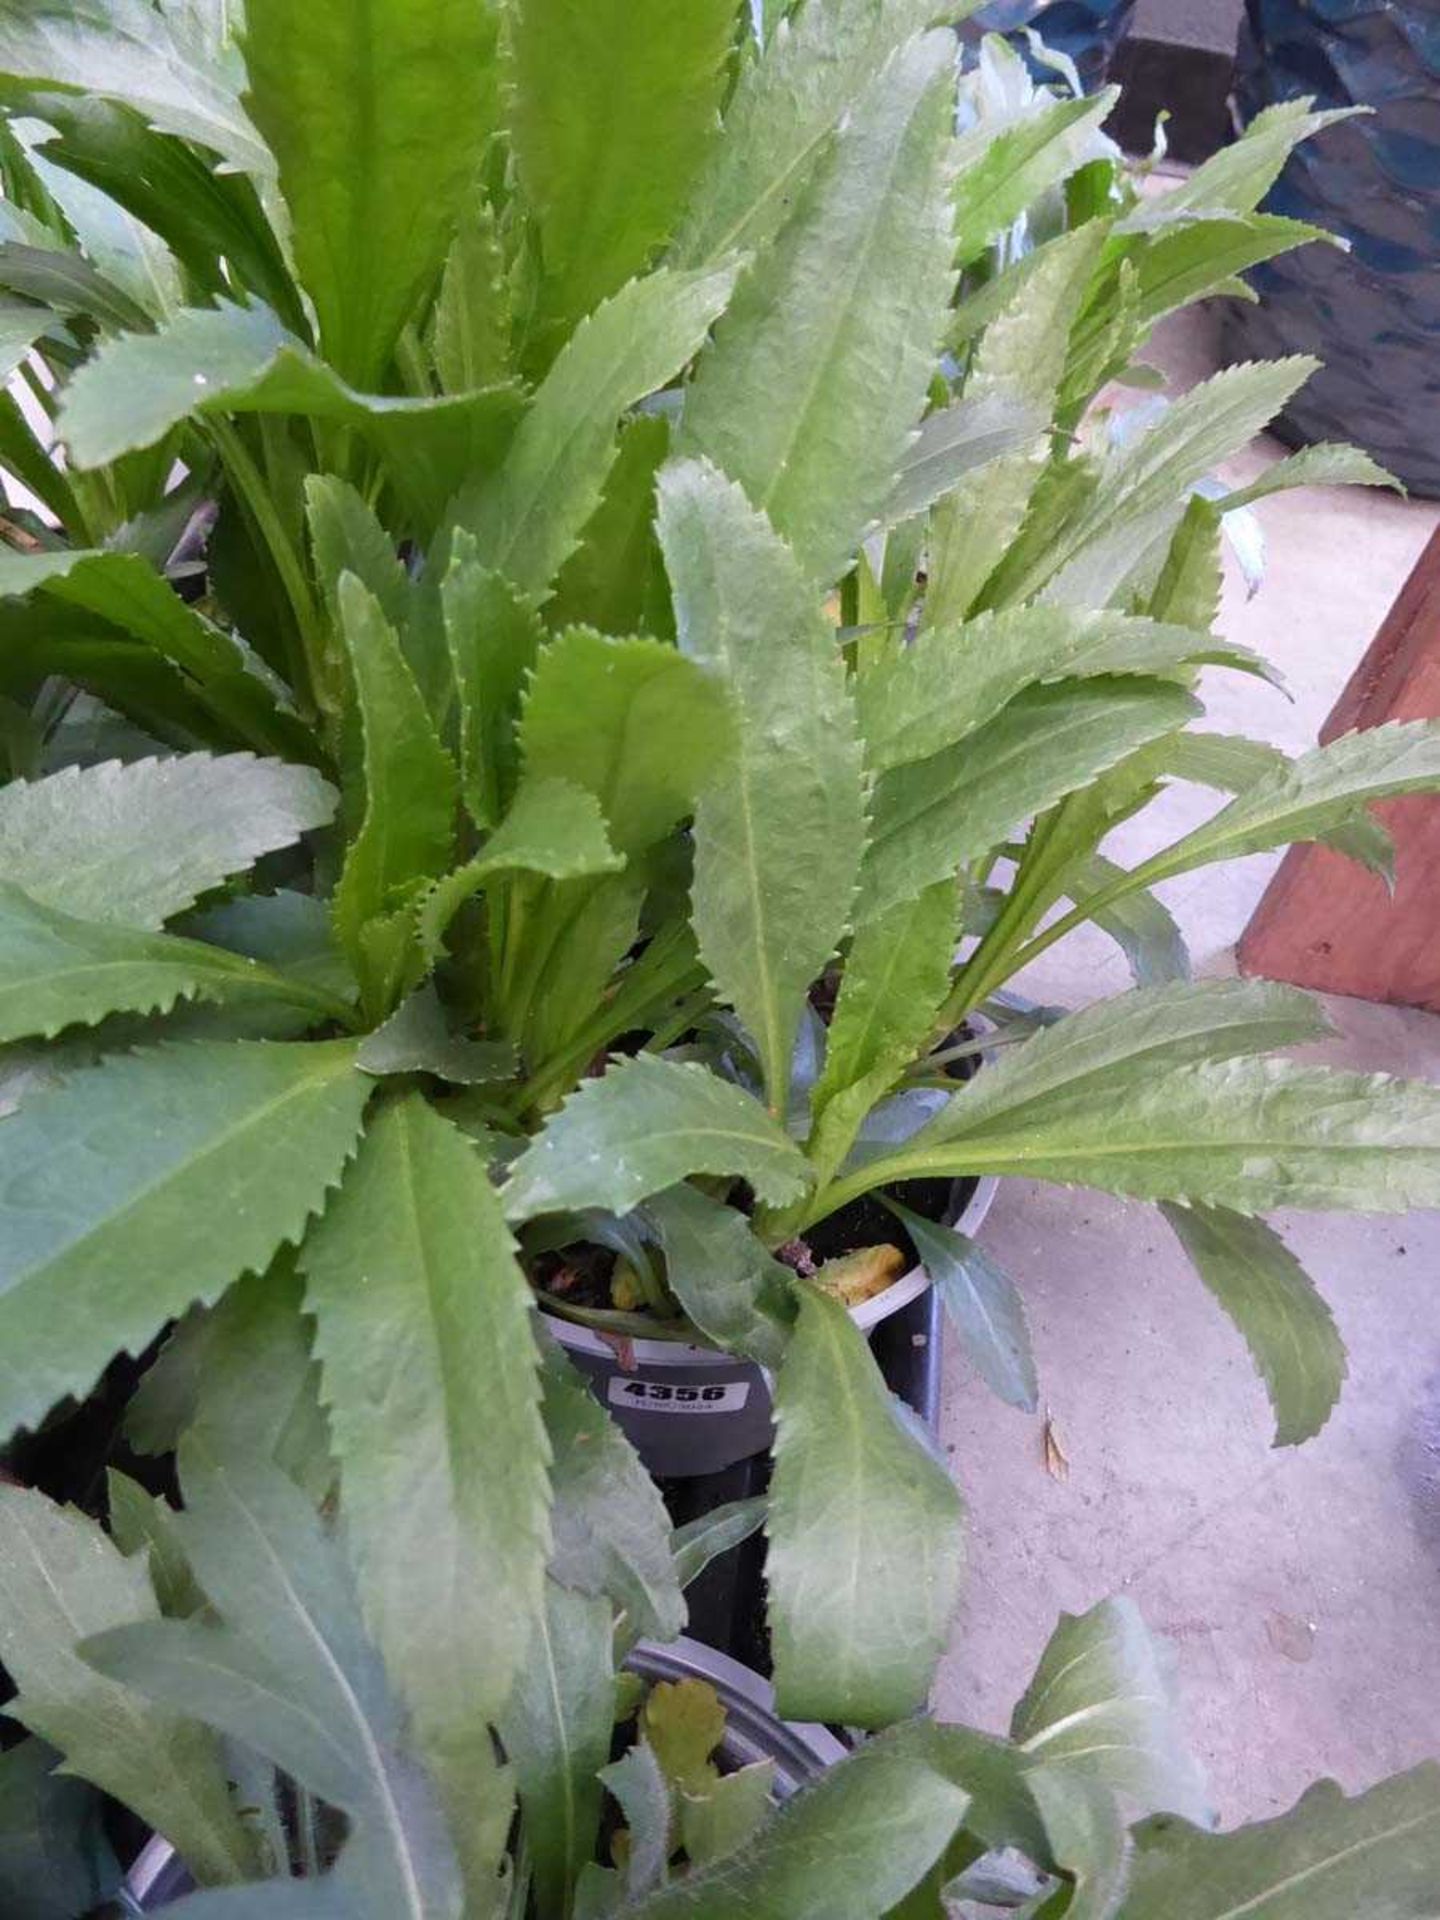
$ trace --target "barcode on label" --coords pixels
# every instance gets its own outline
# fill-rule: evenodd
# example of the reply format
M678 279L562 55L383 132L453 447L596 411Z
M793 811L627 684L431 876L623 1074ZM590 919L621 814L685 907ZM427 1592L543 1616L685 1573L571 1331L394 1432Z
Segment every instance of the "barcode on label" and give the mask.
M612 1404L647 1412L674 1414L708 1414L737 1411L746 1405L750 1384L743 1380L720 1384L673 1384L618 1375L610 1377L607 1400Z

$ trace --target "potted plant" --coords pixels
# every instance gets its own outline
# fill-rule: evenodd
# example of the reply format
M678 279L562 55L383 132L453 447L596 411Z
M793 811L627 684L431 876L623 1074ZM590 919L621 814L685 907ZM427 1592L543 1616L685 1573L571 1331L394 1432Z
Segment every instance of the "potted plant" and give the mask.
M416 1636L404 1695L365 1630L343 1534L265 1451L268 1438L211 1410L180 1441L181 1512L117 1479L111 1513L128 1555L91 1520L25 1490L0 1487L0 1642L21 1683L13 1712L33 1734L0 1760L13 1841L0 1856L9 1914L77 1916L118 1877L94 1820L93 1785L125 1800L160 1833L130 1877L131 1909L188 1915L454 1916L729 1916L742 1907L783 1917L937 1920L969 1901L1061 1915L1280 1914L1301 1887L1307 1916L1425 1912L1440 1865L1440 1771L1425 1765L1350 1799L1323 1782L1281 1818L1225 1835L1212 1832L1202 1778L1178 1739L1161 1654L1127 1601L1062 1618L1005 1737L911 1720L845 1754L832 1735L777 1722L755 1680L683 1642L636 1648L638 1629L677 1617L680 1588L707 1543L668 1539L641 1480L561 1473L554 1557L522 1623L493 1616L479 1637ZM581 1388L556 1370L546 1383L604 1445L625 1446ZM501 1651L520 1623L531 1633L518 1667ZM614 1528L616 1497L639 1497L625 1532Z
M1111 443L1089 408L1164 313L1309 233L1242 204L1274 137L1142 205L1093 142L1097 106L955 77L951 39L921 31L929 7L815 4L733 61L730 4L690 9L633 58L618 31L581 62L540 1L512 8L504 90L484 17L407 7L382 46L342 0L301 11L251 0L243 52L205 42L194 10L123 6L0 22L0 62L55 160L128 207L163 164L194 192L144 204L195 285L197 305L100 335L60 394L57 425L76 467L97 472L161 445L213 445L248 560L232 572L207 549L209 608L190 606L125 542L0 556L18 654L170 729L187 752L67 770L0 789L6 1067L17 1109L0 1126L0 1431L33 1425L188 1312L142 1403L215 1395L213 1358L258 1313L281 1355L255 1377L308 1381L312 1336L367 1617L401 1696L413 1639L525 1610L542 1587L552 1491L530 1278L513 1254L580 1216L585 1233L663 1249L665 1290L710 1340L776 1370L778 1433L767 1564L782 1713L878 1725L922 1704L960 1577L959 1495L892 1401L842 1300L777 1255L848 1204L911 1179L1034 1173L1160 1200L1267 1372L1285 1440L1313 1431L1339 1385L1339 1342L1311 1287L1254 1213L1263 1207L1423 1205L1440 1188L1440 1095L1255 1057L1317 1030L1310 1002L1272 987L1160 983L1036 1034L1011 1021L973 1083L952 1073L982 1042L964 1026L1024 960L1084 917L1115 930L1145 980L1184 971L1177 935L1147 887L1210 860L1316 834L1383 861L1367 801L1440 783L1437 731L1385 728L1296 760L1188 731L1199 665L1258 666L1212 636L1220 508L1193 487L1293 391L1305 365L1234 369L1176 403L1143 437ZM906 1223L985 1367L1013 1397L1032 1394L1014 1291L964 1237L912 1211ZM1169 776L1238 790L1211 822L1132 873L1106 865L1099 844ZM289 222L248 246L204 186L240 173ZM805 1103L796 1045L814 1003L829 1011L824 1060ZM1335 449L1269 473L1259 486L1375 469ZM570 133L602 124L617 149L601 183Z

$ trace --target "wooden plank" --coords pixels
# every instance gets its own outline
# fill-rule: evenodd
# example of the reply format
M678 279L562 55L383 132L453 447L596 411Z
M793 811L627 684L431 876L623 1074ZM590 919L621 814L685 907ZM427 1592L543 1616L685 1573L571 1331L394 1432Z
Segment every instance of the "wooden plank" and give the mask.
M1440 795L1420 795L1383 803L1374 809L1396 842L1396 887L1392 897L1379 879L1331 850L1309 844L1290 848L1239 943L1237 957L1241 972L1289 981L1311 989L1440 1011ZM1399 720L1440 717L1440 532L1437 528L1321 732L1323 742L1349 731Z

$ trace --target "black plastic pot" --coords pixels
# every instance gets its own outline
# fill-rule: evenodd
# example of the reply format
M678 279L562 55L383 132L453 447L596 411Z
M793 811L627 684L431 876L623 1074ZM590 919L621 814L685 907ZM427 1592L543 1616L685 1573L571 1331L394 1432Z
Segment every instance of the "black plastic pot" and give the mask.
M771 1383L765 1369L710 1347L673 1341L637 1339L613 1343L552 1313L547 1315L547 1325L636 1448L650 1473L667 1480L717 1474L769 1448L773 1435ZM856 1324L869 1333L929 1291L929 1276L917 1264L874 1299L851 1311ZM997 1189L994 1179L957 1182L948 1218L974 1238Z
M1326 363L1286 410L1275 431L1291 445L1338 437L1361 444L1416 492L1440 496L1440 0L1247 0L1234 104L1240 126L1275 102L1312 94L1323 107L1368 106L1373 113L1330 128L1297 149L1265 203L1267 210L1328 228L1349 242L1350 253L1312 245L1255 269L1249 277L1262 304L1228 303L1222 335L1230 360L1307 352Z
M773 1689L768 1680L721 1653L683 1637L665 1646L642 1642L625 1661L627 1668L652 1682L697 1678L711 1683L726 1710L726 1732L719 1751L721 1770L732 1771L766 1758L775 1762L774 1797L783 1802L846 1754L845 1745L824 1726L779 1721L773 1713ZM168 1842L157 1836L146 1844L129 1872L117 1911L130 1917L158 1912L194 1889L193 1881Z
M1018 30L1028 26L1036 32L1047 47L1072 59L1087 94L1104 85L1116 54L1131 25L1137 0L1049 0L1049 4L1037 5L1035 0L992 0L966 23L984 30L1014 34L1018 52L1027 53L1028 44ZM1051 79L1053 75L1036 68L1036 78Z

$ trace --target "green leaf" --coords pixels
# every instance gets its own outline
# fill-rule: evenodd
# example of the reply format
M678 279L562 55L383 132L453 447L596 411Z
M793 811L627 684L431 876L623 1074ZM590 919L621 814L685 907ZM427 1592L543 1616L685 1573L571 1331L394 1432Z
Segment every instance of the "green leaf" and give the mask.
M612 846L623 856L635 855L654 843L692 809L697 795L729 744L729 711L725 688L704 670L709 662L690 660L662 641L638 637L618 639L575 627L542 648L526 693L519 738L526 772L531 777L557 776L595 796L604 815Z
M1399 483L1380 465L1356 446L1318 442L1269 465L1257 479L1227 495L1217 506L1227 513L1283 490L1302 487L1351 485L1399 488Z
M514 730L523 691L540 648L543 630L538 614L498 572L479 566L474 536L458 528L451 535L450 562L441 585L442 616L459 706L460 752L464 800L474 822L483 828L496 825L512 798L519 768L519 749Z
M551 1580L546 1582L544 1611L500 1727L502 1741L516 1777L538 1911L561 1916L570 1911L577 1879L594 1857L602 1800L599 1773L608 1761L614 1725L616 1688L611 1661L611 1610L608 1600L578 1594Z
M1032 1790L1032 1774L1023 1755L1010 1741L961 1725L944 1725L922 1715L880 1736L872 1745L923 1759L968 1797L964 1830L993 1850L1015 1848L1048 1870L1053 1863Z
M633 1901L664 1882L671 1845L670 1794L652 1748L642 1739L617 1761L602 1769L599 1777L618 1803L625 1817L628 1841L625 1881L626 1893Z
M769 1506L763 1495L727 1503L676 1529L671 1538L677 1577L682 1588L688 1585L719 1555L741 1544L763 1525Z
M174 32L166 16L144 0L105 0L104 6L43 0L37 5L8 13L0 23L0 71L19 79L105 97L135 109L149 125L210 148L238 170L251 172L262 180L273 173L272 159L243 111L227 67L216 64Z
M403 633L412 612L412 587L394 540L361 492L336 475L311 473L304 480L305 513L317 576L331 617L338 623L341 617L339 587L344 574L352 573L375 598L391 626Z
M1042 461L1029 450L1003 457L967 476L933 511L929 522L927 584L921 611L921 625L942 625L963 618L973 607L981 591L1019 533L1042 470Z
M664 1248L667 1283L693 1324L713 1343L773 1368L783 1357L794 1315L790 1272L768 1254L746 1217L684 1182L650 1198L645 1211L657 1228Z
M579 324L540 386L504 461L468 491L457 506L457 520L476 536L479 560L505 574L520 592L544 597L597 507L615 455L617 422L624 411L669 382L695 354L729 299L735 276L733 265L707 272L657 271L624 287Z
M144 1552L148 1574L161 1612L168 1617L185 1617L206 1604L179 1540L175 1512L161 1496L151 1494L127 1475L111 1467L106 1474L108 1514L113 1543L130 1559Z
M1050 597L1086 605L1107 598L1128 571L1159 515L1182 509L1191 486L1259 433L1316 368L1313 359L1294 357L1280 361L1232 366L1200 384L1171 406L1149 430L1112 452L1099 467L1097 480L1056 528L1038 519L1010 552L986 589L992 603L1027 599L1046 588Z
M832 0L826 5L807 5L766 39L765 56L744 69L726 113L723 131L692 193L684 225L672 251L677 265L704 266L739 252L761 253L788 220L807 178L830 148L832 135L898 47L928 25L936 13L932 0Z
M437 882L422 896L417 919L427 958L437 958L442 950L444 933L461 906L494 877L519 871L563 880L615 872L625 864L607 840L605 819L594 793L564 778L546 777L523 780L508 813L474 859Z
M740 719L729 762L697 806L693 920L703 961L756 1040L771 1111L785 1111L794 1041L806 992L845 931L864 839L864 801L859 744L842 662L833 637L785 545L733 484L704 462L688 461L668 467L661 478L659 527L675 596L681 650L727 687Z
M953 1098L919 1138L947 1136L953 1128L964 1129L982 1113L1036 1121L1077 1095L1103 1100L1179 1065L1263 1052L1324 1037L1331 1031L1316 1000L1292 988L1269 982L1219 979L1134 990L1078 1010L997 1060Z
M956 259L962 263L972 260L1050 188L1062 183L1095 154L1097 133L1119 99L1118 89L1108 88L1093 96L1083 95L1051 102L1043 93L1036 96L1034 109L1016 123L994 130L984 122L962 138L956 178Z
M826 585L844 571L864 529L883 509L924 406L952 284L950 223L943 171L953 113L953 39L937 33L904 46L876 78L836 138L835 155L797 218L745 276L687 395L679 450L707 457L734 479L790 545L805 574Z
M944 1468L901 1424L865 1340L840 1302L811 1286L801 1286L798 1322L777 1380L775 1462L768 1527L768 1614L774 1657L777 1712L783 1717L880 1727L924 1706L957 1599L963 1560L961 1499Z
M587 1595L603 1594L625 1613L628 1637L670 1640L684 1627L686 1611L671 1547L668 1519L658 1491L629 1442L558 1349L547 1344L542 1372L545 1423L553 1454L551 1477L554 1491L551 1579Z
M621 428L618 451L599 506L588 522L581 540L559 573L546 615L555 631L579 623L614 635L645 631L666 638L673 634L668 588L654 527L656 476L670 448L671 424L662 414L635 414Z
M1035 1365L1021 1298L1009 1276L973 1240L956 1229L924 1219L893 1201L886 1202L909 1234L971 1362L994 1393L1004 1402L1032 1414L1038 1405Z
M868 764L878 771L928 758L978 730L1029 685L1102 676L1163 675L1199 660L1251 667L1260 665L1248 650L1230 648L1193 629L1112 611L1038 605L982 614L955 627L930 627L909 644L888 650L858 679L856 697Z
M409 995L384 1024L365 1037L357 1052L357 1065L365 1072L381 1076L423 1072L435 1075L465 1087L510 1078L518 1064L514 1048L506 1042L474 1041L455 1031L433 985L428 983Z
M570 324L645 268L655 250L669 240L715 132L734 20L734 0L697 0L678 14L665 0L520 0L512 20L511 136L520 180L536 218L544 272L542 312Z
M459 1872L426 1780L395 1748L402 1722L377 1655L365 1639L345 1558L306 1496L274 1466L215 1454L193 1436L182 1446L180 1466L187 1511L179 1522L183 1545L223 1624L169 1621L114 1628L85 1642L85 1655L99 1670L167 1703L177 1703L273 1761L297 1782L349 1816L356 1830L351 1845L363 1853L368 1910L413 1920L446 1920L459 1910Z
M366 923L414 900L417 885L445 873L452 860L459 777L440 743L419 690L377 601L353 575L346 575L340 585L341 627L359 706L364 747L365 810L361 826L348 851L335 896L335 921L358 975L371 986L368 997L380 1002L381 988L368 961L362 937Z
M35 901L19 888L0 880L0 1043L31 1035L50 1037L72 1023L95 1024L113 1012L164 1013L180 999L201 999L226 1004L276 1003L306 1007L314 1025L345 1011L329 997L245 958L199 942L81 919Z
M286 330L268 308L222 305L214 309L184 309L153 333L126 333L105 343L82 364L63 392L57 427L76 467L105 466L130 450L156 444L170 428L193 414L296 414L352 428L370 442L415 520L427 534L452 496L475 468L496 465L509 444L522 405L518 388L506 385L438 399L360 393Z
M60 1508L35 1491L0 1484L0 1655L20 1693L6 1711L61 1752L68 1770L114 1796L172 1841L202 1884L243 1880L256 1864L252 1842L231 1808L219 1752L210 1735L190 1719L152 1706L126 1687L96 1673L75 1649L85 1637L130 1622L159 1621L144 1562L125 1560L96 1524L72 1508Z
M689 1862L698 1869L733 1855L752 1844L770 1815L775 1763L766 1758L717 1777L703 1793L682 1792L679 1796L681 1839Z
M1191 972L1188 950L1181 931L1167 908L1153 895L1143 890L1095 909L1090 915L1096 925L1118 944L1124 953L1136 986L1158 985L1170 980L1188 980ZM1099 854L1092 854L1065 875L1065 890L1076 906L1085 907L1092 895L1108 890L1123 872Z
M635 1909L635 1920L733 1920L742 1913L754 1920L795 1920L802 1915L824 1915L826 1920L874 1920L895 1905L928 1870L959 1827L966 1811L966 1795L923 1758L880 1740L845 1758L785 1804L747 1847L669 1884Z
M927 414L901 462L896 482L880 517L884 525L894 526L940 502L977 469L1009 455L1032 448L1049 424L1048 415L1021 394L997 388L964 395L958 402Z
M1165 1811L1206 1819L1208 1808L1199 1768L1183 1747L1175 1720L1171 1686L1159 1644L1151 1637L1132 1601L1110 1598L1081 1615L1062 1614L1034 1676L1012 1717L1011 1738L1027 1757L1029 1769L1097 1782L1119 1793L1146 1812Z
M1199 494L1191 499L1174 534L1147 608L1152 617L1193 627L1200 632L1211 633L1218 619L1223 587L1222 522L1214 503Z
M1423 1920L1432 1908L1440 1860L1440 1770L1430 1762L1347 1799L1335 1781L1313 1785L1293 1808L1276 1818L1221 1835L1171 1819L1154 1819L1138 1828L1130 1891L1119 1910L1120 1920L1237 1920L1256 1914L1267 1920L1349 1920L1361 1913L1390 1920Z
M925 760L882 774L875 788L871 837L866 853L856 917L862 924L885 913L999 845L1015 827L1091 780L1145 743L1176 730L1200 709L1181 687L1136 677L1100 679L1029 688L1006 706L983 730Z
M575 1211L593 1207L622 1215L692 1173L728 1175L747 1180L761 1198L776 1206L796 1197L809 1178L803 1156L755 1099L702 1067L645 1054L613 1062L603 1077L587 1079L566 1101L515 1164L504 1192L507 1217L518 1222L543 1213Z
M461 1841L496 1777L489 1727L504 1705L539 1612L549 1538L544 1436L530 1317L534 1302L484 1166L469 1142L415 1093L377 1113L325 1217L307 1239L302 1260L341 1482L349 1545L362 1605L389 1675L408 1707L413 1732ZM476 1906L498 1870L498 1857L465 1860Z
M958 936L958 899L952 882L943 881L920 891L914 898L861 926L852 939L827 1037L824 1069L810 1097L814 1121L806 1151L821 1181L830 1177L847 1155L867 1115L926 1044L949 986Z
M1103 1786L1083 1776L1038 1768L1030 1775L1030 1787L1039 1808L1056 1859L1076 1884L1064 1909L1066 1920L1113 1920L1127 1877L1127 1835L1116 1797Z
M1387 725L1345 735L1294 760L1273 764L1270 772L1248 783L1231 803L1198 828L1133 871L1132 884L1145 886L1220 859L1230 859L1294 841L1318 839L1347 826L1364 805L1379 799L1440 788L1440 723L1422 720Z
M1275 1445L1296 1445L1320 1432L1338 1400L1346 1372L1345 1349L1328 1308L1283 1240L1262 1221L1217 1208L1165 1206L1161 1209L1199 1275L1243 1335L1266 1387L1276 1418Z
M0 791L0 870L34 899L63 912L110 924L155 928L230 876L249 868L262 854L294 843L303 832L326 824L334 812L334 792L314 771L238 754L213 758L205 753L165 759L69 768L34 783L14 781Z
M55 1770L58 1756L38 1739L27 1738L0 1755L0 1901L13 1920L70 1920L112 1897L117 1890L122 1872L102 1827L102 1802L87 1783Z
M1269 106L1256 115L1235 141L1227 144L1163 196L1158 210L1168 217L1180 212L1206 214L1223 210L1243 214L1252 213L1275 183L1293 148L1324 128L1353 117L1356 108L1311 112L1312 100L1302 96Z
M468 392L505 380L510 372L511 312L504 257L493 210L488 203L479 200L464 210L446 260L434 311L432 351L442 390L452 394Z
M495 11L472 0L431 0L422 8L397 0L317 0L298 11L285 0L247 0L245 15L246 104L278 163L301 280L315 307L322 351L345 379L377 389L399 333L442 266L496 117Z
M136 1389L127 1409L124 1431L129 1444L143 1454L175 1452L184 1433L200 1427L213 1450L223 1454L275 1462L320 1503L330 1495L334 1481L328 1425L319 1397L319 1370L312 1358L310 1323L304 1312L303 1289L290 1254L282 1254L266 1272L246 1275L233 1284L214 1307L192 1309L176 1327Z
M195 1300L213 1300L237 1274L265 1266L278 1246L298 1238L352 1149L371 1082L356 1072L350 1044L194 1043L151 1049L74 1075L55 1091L27 1102L0 1126L0 1432L33 1422L65 1393L84 1393L116 1352L139 1352L163 1325Z

